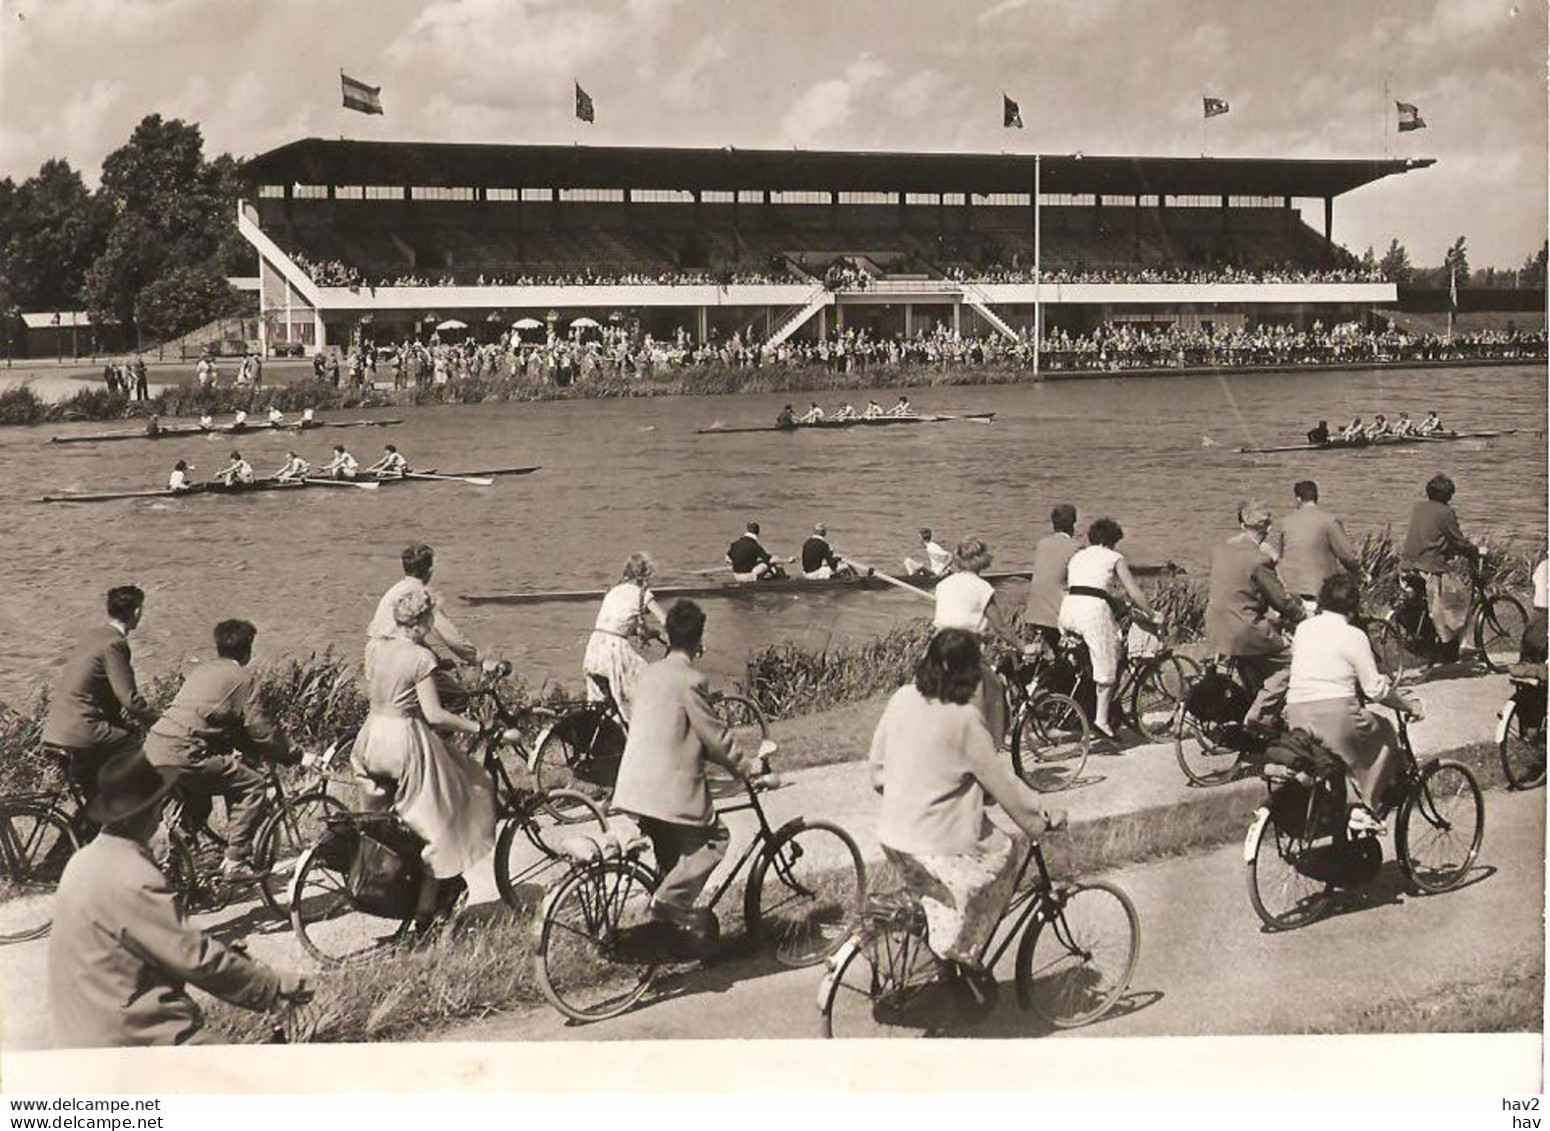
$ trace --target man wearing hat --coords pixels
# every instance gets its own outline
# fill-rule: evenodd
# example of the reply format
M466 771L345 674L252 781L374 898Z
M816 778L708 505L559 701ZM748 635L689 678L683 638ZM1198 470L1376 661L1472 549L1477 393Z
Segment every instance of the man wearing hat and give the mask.
M173 891L153 860L147 844L160 825L162 807L178 775L175 769L154 767L138 749L114 758L100 773L99 792L86 808L89 819L103 824L102 832L69 860L56 893L47 976L55 1045L66 1048L201 1044L202 1012L185 990L188 983L242 1008L270 1011L283 1001L305 1003L312 991L303 977L278 971L216 941L185 919L175 904Z
M1210 646L1216 653L1237 659L1244 672L1261 685L1244 721L1267 726L1280 715L1288 689L1291 656L1287 641L1266 617L1271 608L1280 614L1283 627L1295 624L1303 614L1301 603L1289 595L1276 574L1264 544L1272 523L1269 507L1259 499L1241 503L1238 512L1240 532L1215 548L1212 555L1205 629Z

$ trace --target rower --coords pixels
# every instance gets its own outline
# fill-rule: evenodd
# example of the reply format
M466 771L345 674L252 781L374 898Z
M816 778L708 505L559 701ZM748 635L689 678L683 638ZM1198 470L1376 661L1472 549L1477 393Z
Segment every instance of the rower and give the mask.
M305 479L311 470L311 465L293 450L288 450L286 462L274 477L280 481L299 481Z
M229 428L232 433L244 431L247 427L247 413L243 410L238 409L235 413L233 421Z
M868 405L864 413L865 419L876 419L884 416L885 412L875 399L868 401Z
M952 562L952 555L934 540L933 531L929 528L920 528L918 534L926 554L926 560L923 562L907 556L903 562L906 574L939 577L945 576Z
M254 480L254 472L250 464L241 456L240 452L234 450L230 455L231 462L227 467L217 474L216 478L226 487L231 487L238 484L252 484Z
M752 521L747 524L743 535L731 543L726 554L726 559L737 580L746 582L780 578L785 576L784 570L773 559L760 540L760 526L758 522Z
M284 422L284 413L276 406L271 406L268 411L267 418L269 424L276 427L281 426Z
M1361 419L1358 415L1341 433L1341 439L1346 442L1354 442L1364 437L1364 427Z
M797 421L793 406L790 404L786 404L777 417L775 427L778 429L789 429L797 426Z
M148 438L154 438L160 435L161 429L158 418L156 414L152 414L148 419L145 426L145 433Z
M801 554L801 560L804 577L815 580L857 576L858 568L836 554L827 539L826 525L821 522L814 525L812 535L803 543Z
M832 419L835 421L848 421L861 418L860 417L853 405L846 401Z
M1399 419L1394 423L1391 429L1391 435L1398 437L1410 436L1414 434L1415 424L1410 418L1407 412L1401 412Z
M800 419L800 424L814 424L822 422L825 416L824 411L816 401L812 401L808 410Z
M1315 428L1308 431L1307 438L1310 444L1317 446L1323 446L1329 443L1331 436L1327 421L1321 419Z
M314 419L314 408L308 407L303 410L299 426L303 429L316 426Z
M1443 431L1443 424L1435 411L1431 411L1417 429L1419 435L1433 435Z
M344 444L336 444L333 450L333 458L324 470L325 474L332 478L353 480L358 477L360 468L358 462L346 450Z
M211 431L214 427L214 421L212 416L208 411L201 415L199 422L200 429L204 431Z
M889 415L897 417L912 417L917 415L907 396L901 395L898 400L895 406L890 410Z
M1365 434L1367 438L1374 439L1388 435L1390 430L1384 415L1380 413L1375 418L1372 424L1367 427Z
M168 490L175 493L180 493L190 490L193 485L190 480L188 474L194 468L185 461L179 458L169 476L168 485Z
M383 456L366 470L368 474L373 474L380 478L401 478L412 469L405 458L399 453L394 444L385 445Z

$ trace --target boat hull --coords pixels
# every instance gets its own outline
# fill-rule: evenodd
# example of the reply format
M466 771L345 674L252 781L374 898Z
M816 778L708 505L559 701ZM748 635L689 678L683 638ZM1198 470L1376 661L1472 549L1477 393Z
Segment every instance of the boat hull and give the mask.
M696 435L719 435L775 432L786 433L809 431L841 431L859 427L872 428L879 427L943 423L959 420L971 420L992 421L996 415L994 411L952 415L942 414L895 417L859 418L848 420L827 420L809 424L799 424L789 427L782 427L773 425L724 428L704 428L696 430Z
M357 480L285 481L262 479L250 484L241 484L228 487L220 484L202 483L180 492L165 490L89 493L44 496L38 501L46 503L87 503L139 499L178 499L203 495L242 495L279 490L327 489L357 483L385 487L442 482L469 477L486 478L527 475L540 471L540 465L531 465L446 473L429 470L420 474L406 477L381 479L363 476ZM434 479L423 476L436 475Z
M1444 435L1387 437L1359 443L1335 442L1320 445L1310 444L1257 447L1241 447L1237 450L1241 454L1276 454L1298 452L1363 451L1386 447L1409 446L1472 439L1489 439L1512 434L1513 430L1501 431L1483 431L1451 433Z
M196 426L165 425L155 435L140 430L91 434L80 436L54 436L48 443L58 445L96 443L136 440L154 440L185 438L211 435L238 436L267 432L298 432L337 428L387 427L404 423L403 417L378 420L329 421L316 422L303 426L300 422L276 424L265 421L251 423L238 430L229 425L221 425L206 429Z

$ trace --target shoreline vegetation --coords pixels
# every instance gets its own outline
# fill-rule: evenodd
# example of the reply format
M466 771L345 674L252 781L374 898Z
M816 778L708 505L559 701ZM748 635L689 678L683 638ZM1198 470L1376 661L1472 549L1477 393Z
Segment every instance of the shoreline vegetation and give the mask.
M1177 377L1517 365L1543 369L1544 359L1530 356L1348 361L1337 363L1053 369L1036 373L1022 364L875 363L840 373L820 364L735 368L720 364L690 364L641 377L597 374L565 386L522 375L465 376L437 385L394 390L310 380L252 388L172 385L139 402L101 387L86 387L52 404L23 382L0 392L0 426L137 420L154 414L164 418L230 415L240 408L252 414L275 406L284 411L421 407L449 404L515 403L667 396L706 396L781 393L805 394L854 392L875 389L1035 385L1055 381L1135 377Z

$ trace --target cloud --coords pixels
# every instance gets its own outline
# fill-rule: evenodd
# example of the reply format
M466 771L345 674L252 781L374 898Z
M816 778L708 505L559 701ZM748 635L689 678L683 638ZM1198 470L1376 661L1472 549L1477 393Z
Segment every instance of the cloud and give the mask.
M863 53L850 63L841 77L822 80L813 84L797 98L781 121L779 135L782 143L801 145L818 143L831 136L851 120L858 97L872 84L890 73L890 67L870 53Z
M1121 0L1001 0L982 12L975 19L983 26L1025 9L1033 8L1032 16L1039 22L1056 21L1069 28L1090 28L1106 21L1120 8Z
M707 73L711 72L732 57L732 39L729 29L723 28L705 35L698 40L685 56L675 62L672 75L660 88L669 99L681 104L693 101L700 95L699 85Z

